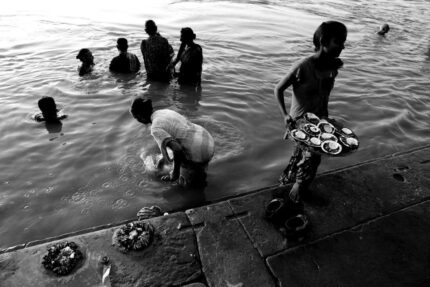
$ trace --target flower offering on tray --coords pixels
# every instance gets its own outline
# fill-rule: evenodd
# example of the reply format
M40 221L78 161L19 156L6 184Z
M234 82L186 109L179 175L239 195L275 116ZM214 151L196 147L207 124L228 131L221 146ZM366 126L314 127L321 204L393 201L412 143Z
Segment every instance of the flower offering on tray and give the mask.
M290 135L293 140L309 148L315 152L319 152L323 154L332 155L343 155L358 149L359 145L358 138L352 130L348 128L338 126L324 119L319 119L314 113L306 113L304 116L296 121L296 129L290 130Z

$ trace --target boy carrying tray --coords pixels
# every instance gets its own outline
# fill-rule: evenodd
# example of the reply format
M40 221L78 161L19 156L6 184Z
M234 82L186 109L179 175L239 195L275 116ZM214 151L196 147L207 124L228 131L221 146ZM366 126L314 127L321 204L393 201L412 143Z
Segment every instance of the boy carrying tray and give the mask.
M287 129L292 130L295 126L295 121L308 112L315 114L320 118L328 118L328 106L329 96L334 84L335 79L338 73L338 69L342 67L343 62L338 58L344 48L344 44L347 37L347 29L344 24L336 21L328 21L322 23L317 29L314 34L313 41L315 48L315 54L305 58L296 63L284 77L276 86L274 90L274 94L278 101L284 120ZM321 155L312 152L308 149L301 147L297 145L289 162L279 179L281 185L285 185L289 183L294 183L289 193L289 198L295 202L300 202L302 194L307 191L308 187L314 178L321 160ZM292 101L289 114L286 109L284 98L284 92L289 86L293 87Z

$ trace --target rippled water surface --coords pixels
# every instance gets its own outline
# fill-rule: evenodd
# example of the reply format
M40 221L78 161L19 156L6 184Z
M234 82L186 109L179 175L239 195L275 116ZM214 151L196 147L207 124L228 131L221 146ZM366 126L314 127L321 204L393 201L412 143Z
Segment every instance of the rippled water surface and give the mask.
M344 22L350 31L343 55L345 64L336 81L329 106L330 114L342 121L359 135L361 145L359 151L344 158L324 158L319 173L429 143L430 39L430 3L426 0L366 1L362 0L328 1L295 0L289 1L135 1L121 6L118 2L68 1L18 1L3 6L0 12L0 176L0 248L92 226L134 217L140 207L156 204L167 210L180 209L274 184L285 165L294 144L282 140L283 129L282 120L273 92L274 86L287 71L293 62L314 52L311 40L315 29L322 21L332 19ZM148 157L158 150L147 128L135 121L127 111L132 99L140 94L152 98L156 107L173 109L206 127L214 136L216 143L216 156L208 169L208 186L203 190L183 189L161 182ZM154 18L162 35L166 36L177 51L179 47L179 32L181 27L192 27L204 52L204 62L201 94L182 90L175 84L146 83L144 69L137 76L119 77L108 73L109 60L117 54L115 41L119 37L129 38L130 49L143 61L138 47L144 36L144 21ZM37 109L37 100L43 96L52 96L69 116L60 127L47 127L30 119ZM95 56L96 70L91 76L80 78L76 71L78 63L75 57L79 49L89 47ZM388 22L392 29L386 37L375 36L379 24ZM291 91L286 92L288 105Z

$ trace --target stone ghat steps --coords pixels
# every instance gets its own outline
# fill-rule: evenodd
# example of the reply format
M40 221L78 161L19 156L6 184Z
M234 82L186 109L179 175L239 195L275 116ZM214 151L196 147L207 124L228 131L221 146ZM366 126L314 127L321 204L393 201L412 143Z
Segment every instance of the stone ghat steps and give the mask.
M312 195L305 203L305 211L311 223L304 239L300 241L287 240L276 227L264 218L265 207L272 198L289 190L289 186L283 187L270 187L208 205L146 220L155 227L155 236L151 245L142 251L125 254L112 247L112 234L119 224L108 225L13 247L0 251L0 286L100 286L102 269L99 260L104 256L109 256L111 261L110 286L238 286L425 286L430 286L430 193L430 145L319 175L315 181ZM60 277L50 274L42 267L41 262L48 246L63 240L74 241L80 246L85 258L81 265L69 275Z

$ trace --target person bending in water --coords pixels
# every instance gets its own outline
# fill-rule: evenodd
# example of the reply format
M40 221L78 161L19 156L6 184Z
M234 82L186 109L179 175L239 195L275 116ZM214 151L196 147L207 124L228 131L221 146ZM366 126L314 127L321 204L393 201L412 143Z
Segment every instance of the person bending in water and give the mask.
M58 115L58 110L55 102L53 98L51 97L46 97L46 96L41 98L38 102L38 106L41 112L41 113L35 115L34 117L36 121L40 122L44 121L50 123L57 123L61 120L67 117L67 115Z
M174 181L178 180L180 185L203 186L206 184L206 170L208 165L214 154L214 140L208 131L199 125L192 123L183 116L173 110L161 109L153 112L152 102L150 99L136 98L132 103L130 111L134 118L141 123L146 124L151 124L151 134L157 143L163 156L163 157L157 165L160 169L167 161L172 161L168 156L166 148L170 148L173 152L173 170L170 174L162 177L162 181Z
M314 35L313 41L316 53L313 55L305 58L295 64L276 86L274 90L274 94L277 99L284 119L284 123L288 130L294 128L296 120L308 112L314 113L321 118L328 118L328 106L329 96L334 84L335 79L338 73L338 69L342 67L343 62L338 58L344 48L344 44L347 37L347 29L344 24L334 21L328 21L322 23L317 29ZM321 161L321 156L297 145L289 162L279 179L281 185L285 185L289 183L294 183L289 195L290 199L296 202L300 201L300 197L305 192L315 176L319 165ZM292 101L289 114L286 109L284 99L284 92L289 86L293 87Z
M123 38L119 38L117 41L117 48L119 51L119 55L113 58L110 64L109 69L114 72L123 73L134 73L139 71L141 65L139 59L135 54L127 52L128 48L128 43L127 39Z
M145 26L145 30L149 37L141 42L141 50L143 57L148 79L155 80L166 81L170 80L172 75L169 69L167 68L171 61L174 55L173 49L166 38L162 37L157 31L157 26L153 20L147 20Z
M176 58L169 66L169 68L174 68L176 64L180 61L181 63L180 69L178 77L178 83L181 85L185 85L200 86L201 80L203 57L202 49L200 45L194 43L196 36L191 28L187 27L181 29L181 35L180 37L181 45Z
M95 64L94 63L94 58L90 50L85 48L83 49L81 49L76 57L76 59L79 59L82 63L82 65L78 68L79 74L79 76L82 76L86 74L91 73Z
M389 32L390 28L388 24L384 23L386 24L381 25L381 26L378 32L377 33L378 35L385 36L385 34Z

